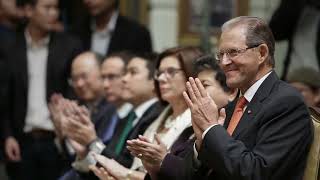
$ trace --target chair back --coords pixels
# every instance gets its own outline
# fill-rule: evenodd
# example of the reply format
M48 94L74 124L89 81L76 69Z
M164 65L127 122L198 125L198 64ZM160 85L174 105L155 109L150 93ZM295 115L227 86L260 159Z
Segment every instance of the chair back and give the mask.
M309 152L308 155L306 164L306 168L304 172L304 176L303 180L320 180L319 168L320 164L320 109L318 108L314 108L310 107L309 109L312 121L313 121L314 129L314 138Z

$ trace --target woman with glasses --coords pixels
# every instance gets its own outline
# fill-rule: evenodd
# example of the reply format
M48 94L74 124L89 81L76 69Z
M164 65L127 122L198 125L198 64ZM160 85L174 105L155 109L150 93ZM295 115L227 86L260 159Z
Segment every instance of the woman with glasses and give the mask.
M174 142L176 141L184 130L191 127L191 114L185 102L182 94L186 89L185 85L188 77L194 77L195 74L193 66L197 58L203 55L199 49L194 47L178 47L168 49L160 54L156 66L157 69L154 75L156 92L160 100L164 103L168 103L168 106L156 120L148 127L143 136L139 136L139 139L132 141L140 142L145 149L144 153L135 154L135 148L129 141L128 148L136 158L134 160L133 164L130 169L124 167L115 161L111 160L99 155L95 155L96 160L104 167L98 169L97 166L90 167L100 179L144 179L146 173L145 168L149 170L151 167L156 173L160 168L161 162L169 151ZM141 160L144 162L142 166Z

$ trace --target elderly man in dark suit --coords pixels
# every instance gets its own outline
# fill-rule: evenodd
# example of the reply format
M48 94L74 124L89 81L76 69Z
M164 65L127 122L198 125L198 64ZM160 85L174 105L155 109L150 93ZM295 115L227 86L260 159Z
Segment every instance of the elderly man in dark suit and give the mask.
M55 33L54 31L58 23L58 19L59 13L57 0L25 0L25 10L28 21L25 31L18 34L15 41L7 52L10 74L8 99L10 110L7 111L8 115L3 120L3 129L2 134L5 141L5 152L9 162L15 162L21 165L10 168L12 163L8 163L9 175L22 176L17 179L55 179L59 175L61 166L57 149L54 143L54 127L50 119L47 103L53 93L60 93L67 97L70 92L70 88L67 81L71 61L82 49L80 41L62 33ZM22 172L17 171L19 166L22 170Z
M195 178L223 180L234 179L258 180L267 179L273 180L292 179L302 179L307 156L313 136L312 125L307 108L301 96L295 89L279 79L273 70L274 64L274 38L266 22L259 18L246 16L232 19L223 25L216 58L226 75L227 86L240 89L240 95L234 103L229 104L226 108L218 109L215 103L205 91L199 79L188 78L187 87L188 93L184 92L185 99L192 112L192 122L196 137L194 150L187 159L185 169L181 174L181 178L191 179Z
M130 19L119 14L118 5L119 7L119 0L83 0L84 5L88 11L89 15L81 19L78 18L77 22L74 22L70 31L75 34L81 38L85 46L85 48L103 55L108 55L114 52L125 50L129 50L133 52L152 52L152 43L149 31L142 25Z

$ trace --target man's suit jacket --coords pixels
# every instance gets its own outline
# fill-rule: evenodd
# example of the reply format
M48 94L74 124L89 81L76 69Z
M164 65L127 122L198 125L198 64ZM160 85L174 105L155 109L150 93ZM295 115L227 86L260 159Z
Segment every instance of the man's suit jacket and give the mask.
M268 179L272 180L295 179L302 179L307 156L313 137L313 126L306 106L300 94L293 88L286 83L279 80L273 71L262 84L247 107L241 119L232 136L229 136L225 128L228 126L236 103L231 104L231 107L227 108L227 115L225 127L219 126L214 126L204 137L198 157L202 164L212 169L210 178L221 179L234 179L259 180Z
M10 109L8 112L8 117L3 120L3 137L14 136L19 139L22 135L27 111L28 87L28 78L27 55L26 39L25 38L24 33L19 33L15 41L7 53L10 73L9 82L9 91L8 98L9 96ZM60 93L67 97L72 93L67 81L70 71L70 66L73 58L81 52L82 48L80 41L65 34L61 33L51 33L49 42L47 63L46 80L46 100L49 101L50 97L53 93Z
M125 144L119 155L116 155L114 150L119 141L119 139L128 119L126 118L121 120L120 121L115 129L115 133L111 141L103 151L102 154L103 155L107 157L115 159L118 162L129 169L132 164L133 160L133 157L128 150ZM157 118L164 108L164 106L159 102L155 102L157 103L152 104L145 112L134 127L129 133L127 140L135 139L138 138L138 135L142 135L152 122Z
M134 52L152 52L152 44L151 37L149 31L145 27L130 19L124 16L119 15L116 24L115 28L110 41L108 51L104 54L108 55L112 53L124 50L128 50ZM76 24L70 31L81 38L82 41L86 50L89 50L91 46L91 37L92 33L90 21L90 17Z
M279 80L279 79L273 71L262 84L247 107L239 123L231 137L226 131L235 107L236 101L229 104L226 108L227 117L224 126L217 125L211 128L204 137L198 157L200 161L200 166L193 158L194 154L192 149L185 159L184 163L180 163L180 171L172 170L172 178L165 179L199 179L232 180L236 179L249 180L280 180L287 179L294 180L302 179L307 156L313 136L313 129L311 120L306 106L300 94L285 82Z

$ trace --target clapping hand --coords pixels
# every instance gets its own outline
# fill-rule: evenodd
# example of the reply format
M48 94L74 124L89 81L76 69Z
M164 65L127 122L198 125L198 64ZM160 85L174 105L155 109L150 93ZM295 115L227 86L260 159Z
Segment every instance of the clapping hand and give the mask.
M221 109L219 114L217 105L207 92L198 78L194 79L195 78L190 77L188 82L186 83L187 91L182 93L186 102L191 111L192 117L192 124L197 140L196 142L198 150L202 142L202 135L205 130L211 126L217 124L222 125L224 122L226 116L224 108Z

